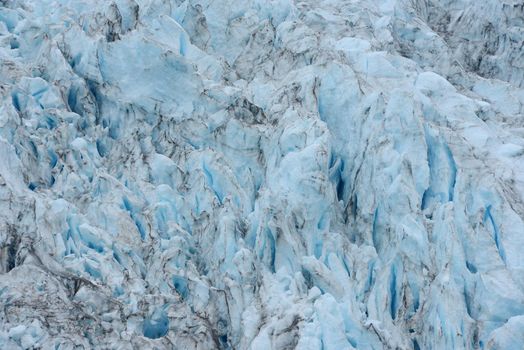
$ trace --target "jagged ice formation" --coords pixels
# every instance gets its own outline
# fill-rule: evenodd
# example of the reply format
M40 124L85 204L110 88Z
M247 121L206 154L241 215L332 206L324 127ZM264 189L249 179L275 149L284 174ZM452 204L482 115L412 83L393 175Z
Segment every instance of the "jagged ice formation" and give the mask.
M0 313L0 348L5 349L448 349L522 349L524 337L524 5L518 0L319 0L0 0Z

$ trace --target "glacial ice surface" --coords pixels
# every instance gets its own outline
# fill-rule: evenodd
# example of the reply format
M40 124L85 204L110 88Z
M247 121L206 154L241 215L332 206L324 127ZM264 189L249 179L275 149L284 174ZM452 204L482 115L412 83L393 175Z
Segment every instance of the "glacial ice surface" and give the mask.
M0 0L0 349L8 349L434 349L522 349L524 341L524 6L518 0L302 0Z

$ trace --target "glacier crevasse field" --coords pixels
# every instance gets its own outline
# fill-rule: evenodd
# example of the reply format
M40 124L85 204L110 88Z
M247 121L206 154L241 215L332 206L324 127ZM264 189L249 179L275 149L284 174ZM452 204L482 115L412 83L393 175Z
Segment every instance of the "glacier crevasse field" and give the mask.
M517 0L244 0L2 0L0 4L0 349L326 349L523 349L524 343L524 6Z

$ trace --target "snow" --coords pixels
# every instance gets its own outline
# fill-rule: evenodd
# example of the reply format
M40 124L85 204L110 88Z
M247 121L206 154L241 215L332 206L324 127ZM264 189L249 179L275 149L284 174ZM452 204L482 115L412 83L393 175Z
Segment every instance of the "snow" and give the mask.
M523 6L509 0L350 1L230 0L13 0L0 5L0 304L0 348L207 349L513 349L524 347L524 157L524 69L522 64Z

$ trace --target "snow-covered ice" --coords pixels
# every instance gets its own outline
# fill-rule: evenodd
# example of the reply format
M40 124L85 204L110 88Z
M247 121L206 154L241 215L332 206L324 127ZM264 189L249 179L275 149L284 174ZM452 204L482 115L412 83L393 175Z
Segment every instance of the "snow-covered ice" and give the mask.
M522 2L515 0L110 0L0 0L0 343L0 349L416 349L520 349L524 347L524 13Z

